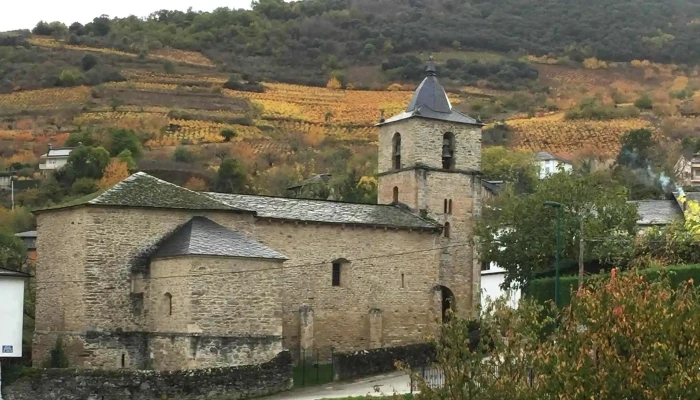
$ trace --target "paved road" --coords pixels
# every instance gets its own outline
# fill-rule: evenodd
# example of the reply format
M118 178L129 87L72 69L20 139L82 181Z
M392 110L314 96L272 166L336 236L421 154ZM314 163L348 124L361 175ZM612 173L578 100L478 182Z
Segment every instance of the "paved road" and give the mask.
M263 398L261 400L316 400L337 398L355 396L381 396L391 395L395 393L402 394L410 392L410 379L408 375L404 373L394 373L392 374L382 375L346 383L332 383L324 385L293 390L288 392Z

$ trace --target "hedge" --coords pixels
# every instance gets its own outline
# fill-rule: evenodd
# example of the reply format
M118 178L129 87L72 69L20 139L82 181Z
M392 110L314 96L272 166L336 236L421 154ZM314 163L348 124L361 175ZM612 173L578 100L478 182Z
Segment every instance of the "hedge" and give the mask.
M668 274L672 286L676 287L692 278L696 287L700 286L700 264L696 265L680 265L661 268L651 268L640 271L641 274L652 280L657 280L662 272L671 272ZM554 301L555 278L542 278L531 281L523 291L525 296L536 300L543 303ZM578 276L562 276L560 279L560 306L565 307L570 304L572 292L576 290L578 286ZM583 278L586 280L596 277L603 276L608 277L609 273L604 274L592 275Z

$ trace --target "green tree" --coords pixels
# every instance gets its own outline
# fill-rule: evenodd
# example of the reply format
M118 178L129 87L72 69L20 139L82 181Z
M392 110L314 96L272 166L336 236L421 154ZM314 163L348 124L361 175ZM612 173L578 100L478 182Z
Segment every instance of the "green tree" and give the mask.
M187 148L183 146L178 146L173 153L173 157L174 161L184 163L190 163L194 161L194 155Z
M615 162L619 165L627 166L631 168L646 168L651 161L656 143L650 130L644 128L640 129L632 130L625 134L621 140L622 146Z
M110 160L110 153L103 147L98 147L80 146L72 151L69 157L65 174L68 180L72 182L78 179L85 177L95 179L100 179L106 166L107 166Z
M248 182L247 179L247 173L244 168L234 159L230 158L224 160L221 164L217 173L214 189L216 192L229 193L243 193L247 191Z
M235 131L234 131L230 129L225 129L220 132L220 136L224 139L225 142L229 142L238 135L237 134Z
M82 71L88 71L90 70L97 65L98 61L99 61L97 57L92 54L87 53L81 60Z
M66 146L71 147L78 147L79 145L90 146L97 146L99 142L91 130L82 130L80 131L71 133L65 143Z
M58 77L57 86L74 86L79 84L84 78L83 74L79 71L75 69L65 69L61 71Z
M172 61L168 60L163 64L164 73L171 74L175 72L175 65Z
M129 150L131 152L131 156L136 158L140 156L141 152L141 142L137 134L133 130L127 129L112 129L109 133L109 145L108 147L112 156L117 156L125 150Z
M132 153L129 149L125 149L117 155L117 159L122 162L125 163L129 171L134 171L137 167L132 155Z
M110 98L110 102L109 103L110 107L113 111L117 111L118 108L122 105L123 105L123 102L121 98L115 95Z
M10 231L4 228L0 227L0 268L15 270L21 270L22 267L27 257L26 250L23 242Z
M563 204L561 228L563 261L568 265L582 264L581 260L607 263L625 260L630 256L631 244L636 232L637 210L635 205L627 204L627 190L603 174L557 173L538 183L533 193L519 194L509 186L483 209L483 215L476 226L476 236L480 238L479 244L482 261L493 262L506 269L505 286L515 282L525 285L535 273L551 269L555 254L556 210L543 206L546 201L555 201Z
M71 193L78 195L85 195L90 194L97 191L97 180L92 178L84 177L76 180L71 187Z
M487 147L482 152L482 172L487 179L494 180L501 180L514 184L518 192L528 192L532 190L537 183L539 178L539 174L538 165L535 156L532 152L525 150L510 150L501 146Z

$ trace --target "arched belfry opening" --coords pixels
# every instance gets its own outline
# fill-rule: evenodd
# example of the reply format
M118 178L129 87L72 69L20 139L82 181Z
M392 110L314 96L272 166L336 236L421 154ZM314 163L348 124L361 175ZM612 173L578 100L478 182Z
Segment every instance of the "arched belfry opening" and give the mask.
M439 287L441 294L441 313L442 323L446 323L450 320L451 314L455 311L454 307L455 303L455 298L453 293L448 287L440 285Z
M401 136L398 132L394 134L392 142L392 169L401 169Z
M454 133L448 132L443 135L442 158L443 169L455 169L454 148Z
M393 189L393 191L392 202L395 204L399 202L399 191L398 187L395 186Z

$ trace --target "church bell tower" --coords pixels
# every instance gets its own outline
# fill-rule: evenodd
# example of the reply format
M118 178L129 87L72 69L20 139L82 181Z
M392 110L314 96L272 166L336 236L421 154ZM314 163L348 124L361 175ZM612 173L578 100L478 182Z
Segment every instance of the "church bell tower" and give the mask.
M442 235L436 245L436 261L440 269L436 290L441 292L443 303L449 302L458 315L469 315L479 302L480 266L473 244L474 225L481 210L481 182L479 176L481 165L481 124L472 118L453 109L444 89L438 81L435 67L431 58L426 71L426 77L418 87L405 111L379 123L378 180L378 200L380 204L402 203L418 213L443 225Z

